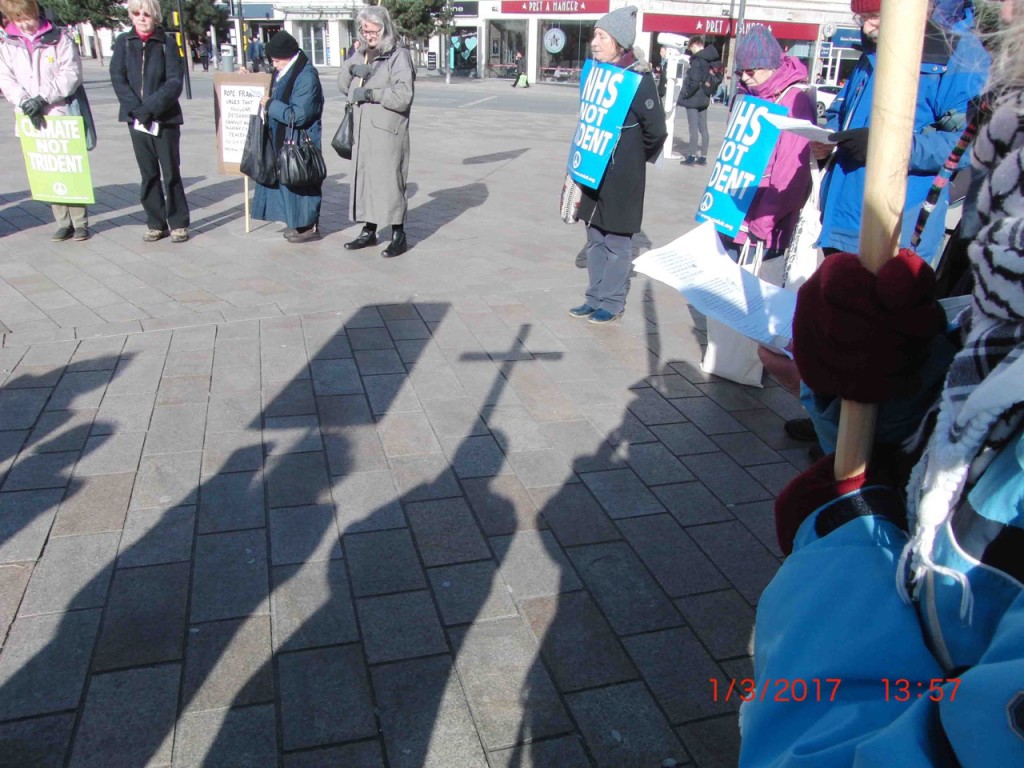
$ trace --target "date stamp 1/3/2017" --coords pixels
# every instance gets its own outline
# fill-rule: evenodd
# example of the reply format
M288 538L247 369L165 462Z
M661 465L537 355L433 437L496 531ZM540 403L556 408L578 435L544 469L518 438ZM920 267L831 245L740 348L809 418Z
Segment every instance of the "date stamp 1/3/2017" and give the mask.
M842 683L842 678L819 678L767 679L759 686L753 678L730 679L727 686L716 678L709 678L713 702L736 700L743 702L758 701L791 702L832 702L836 700ZM954 702L960 682L960 678L938 678L925 681L910 680L903 678L882 678L880 687L885 701L907 702L913 699L927 698L935 702L946 700Z

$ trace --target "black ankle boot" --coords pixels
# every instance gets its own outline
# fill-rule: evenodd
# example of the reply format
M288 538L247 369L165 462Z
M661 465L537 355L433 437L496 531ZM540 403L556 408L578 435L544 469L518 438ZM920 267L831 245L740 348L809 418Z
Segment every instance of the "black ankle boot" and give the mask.
M376 230L371 230L364 227L359 236L353 241L344 244L344 248L348 250L356 250L377 244Z
M401 255L406 252L408 246L406 236L404 230L393 231L391 243L382 253L383 258L389 258Z

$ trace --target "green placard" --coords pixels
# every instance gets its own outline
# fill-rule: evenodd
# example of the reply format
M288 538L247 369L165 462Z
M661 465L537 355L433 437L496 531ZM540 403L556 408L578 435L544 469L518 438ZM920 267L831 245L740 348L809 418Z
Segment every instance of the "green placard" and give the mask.
M16 132L20 137L32 198L37 201L67 204L93 204L95 200L90 168L87 153L83 118L79 116L48 116L43 130L36 130L28 117L18 114L16 120Z

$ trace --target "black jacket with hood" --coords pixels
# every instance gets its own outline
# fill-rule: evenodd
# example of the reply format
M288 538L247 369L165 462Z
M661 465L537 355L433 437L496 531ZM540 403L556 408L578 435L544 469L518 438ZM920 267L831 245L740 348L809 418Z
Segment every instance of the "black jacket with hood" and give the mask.
M144 43L134 29L119 36L115 42L110 64L110 74L112 85L120 103L119 120L125 122L137 119L147 122L153 120L166 125L182 125L183 119L179 98L183 87L184 63L178 51L175 39L158 26L152 36Z
M709 79L711 69L721 66L719 53L713 45L708 45L701 50L691 56L689 64L677 102L679 106L690 109L707 109L711 101L711 95L705 93L702 84Z

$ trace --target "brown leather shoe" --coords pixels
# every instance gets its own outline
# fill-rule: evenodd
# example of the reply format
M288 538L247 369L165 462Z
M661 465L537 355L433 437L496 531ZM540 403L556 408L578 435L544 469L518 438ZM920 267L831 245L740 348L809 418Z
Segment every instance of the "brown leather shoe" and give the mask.
M303 229L298 229L292 234L285 235L286 240L291 243L303 243L316 241L322 239L318 229L318 225L313 225Z

